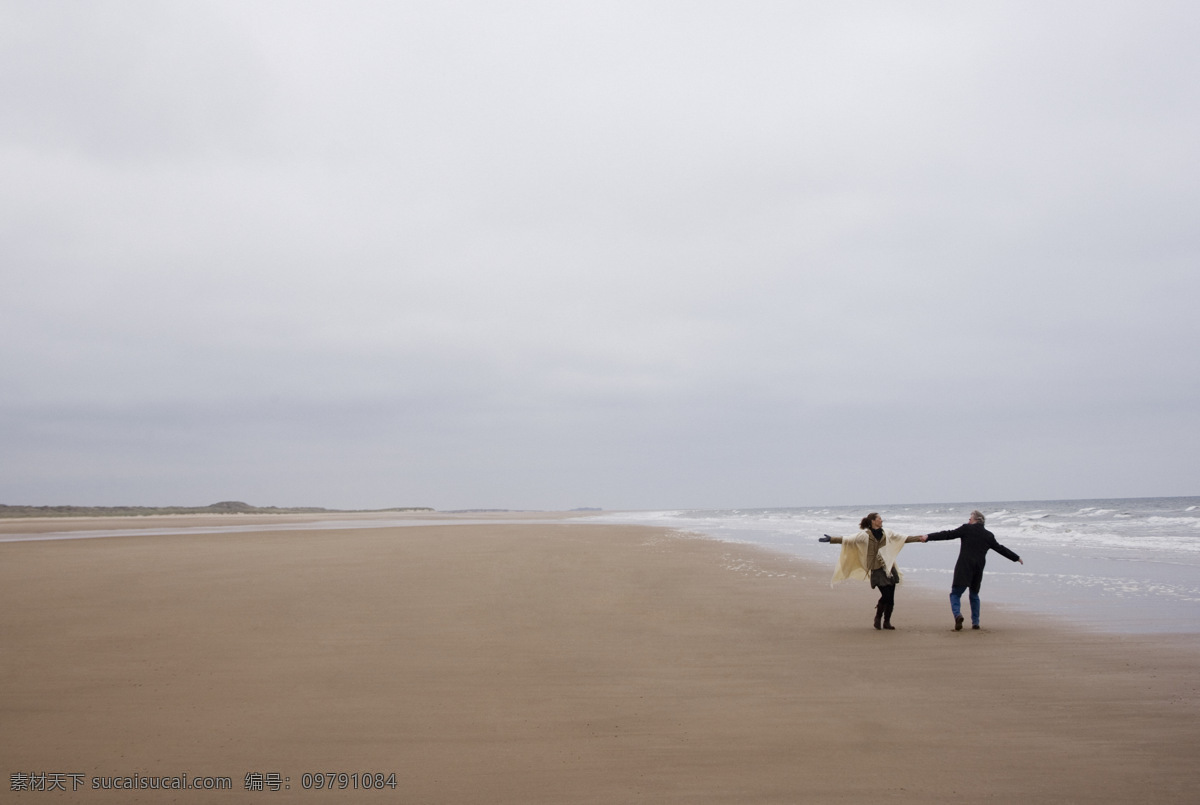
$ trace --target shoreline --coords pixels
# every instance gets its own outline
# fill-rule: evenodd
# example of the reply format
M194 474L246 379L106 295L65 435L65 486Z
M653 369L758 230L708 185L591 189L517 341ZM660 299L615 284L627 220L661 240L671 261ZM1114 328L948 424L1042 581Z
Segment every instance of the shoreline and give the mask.
M743 536L722 536L681 527L631 522L591 521L594 511L472 511L456 512L416 511L407 512L367 511L342 513L334 518L329 512L228 514L218 513L129 516L24 518L0 521L0 543L116 538L132 536L176 537L203 534L251 534L263 531L294 531L428 527L451 525L570 523L661 528L692 538L760 549L785 561L798 560L832 572L833 563ZM1105 634L1151 635L1200 642L1200 628L1171 628L1181 620L1177 615L1165 626L1152 620L1155 609L1126 598L1107 600L1092 617L1077 613L1090 612L1087 602L1077 601L1069 611L1052 601L1054 593L1047 589L1029 588L1025 597L1014 594L1013 571L1001 564L988 575L984 598L985 611L999 608L1055 623L1061 628ZM947 607L946 597L953 564L934 569L926 566L911 549L902 562L908 589L933 595Z
M403 524L480 523L498 521L562 521L589 516L590 512L440 512L432 511L373 511L361 512L221 514L216 513L50 517L0 519L0 543L50 539L88 538L81 532L96 532L106 537L131 536L174 536L190 533L230 533L273 530L277 525L286 528L318 528L327 523L331 530L349 522L365 528L385 528Z
M1059 510L1049 514L1039 511L1007 512L1011 520L992 527L1002 543L1021 554L1026 564L1017 566L994 554L989 559L983 587L984 608L1000 603L1036 615L1048 615L1074 626L1109 633L1162 634L1200 634L1200 542L1187 536L1200 524L1193 507L1175 512L1184 519L1155 516L1152 507L1145 507L1131 516L1114 517L1115 532L1093 517L1124 510L1117 504L1101 512L1077 508L1087 501L1060 501ZM753 544L827 565L832 573L834 550L818 545L815 535L825 532L845 533L861 512L846 509L765 510L744 516L742 512L695 512L681 517L662 512L643 518L609 516L606 521L665 526L697 531L717 539ZM900 562L907 580L947 596L958 545L947 545L908 546ZM919 506L885 514L899 533L921 533L953 527L957 518L945 517L946 512L914 512ZM927 518L938 513L943 522L931 524ZM1044 526L1045 517L1054 517L1052 526ZM1158 503L1180 499L1153 498ZM989 515L1000 518L1005 511Z
M830 587L823 567L755 546L693 538L661 528L580 523L516 523L508 515L489 524L314 530L6 543L0 546L0 645L4 645L0 752L6 772L230 776L239 792L246 774L280 772L292 781L276 801L345 801L347 792L301 790L300 776L316 770L396 772L399 784L388 800L443 802L856 802L883 797L903 802L1014 801L1187 802L1200 781L1192 756L1200 740L1200 650L1195 641L1064 629L1045 618L988 606L982 632L952 632L943 595L901 587L892 633L870 628L875 595L864 585ZM87 791L89 802L152 802L160 792ZM185 790L178 801L202 802L229 797ZM36 800L40 792L9 792L12 801Z

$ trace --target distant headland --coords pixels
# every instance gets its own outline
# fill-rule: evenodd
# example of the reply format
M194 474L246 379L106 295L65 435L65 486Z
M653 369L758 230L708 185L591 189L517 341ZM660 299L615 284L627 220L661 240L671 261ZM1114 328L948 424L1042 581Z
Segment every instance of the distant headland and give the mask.
M172 506L168 507L126 506L32 506L0 504L0 518L43 517L81 517L217 514L272 514L343 513L368 511L389 512L431 512L436 510L429 507L400 507L365 510L347 510L318 507L297 507L255 506L239 501L223 501L206 506L198 507Z

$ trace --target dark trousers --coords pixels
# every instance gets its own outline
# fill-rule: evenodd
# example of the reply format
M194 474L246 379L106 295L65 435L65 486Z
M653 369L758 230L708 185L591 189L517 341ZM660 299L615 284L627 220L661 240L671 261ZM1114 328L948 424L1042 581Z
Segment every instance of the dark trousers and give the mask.
M889 584L878 587L880 595L878 606L882 607L885 613L890 614L894 607L894 602L896 586L893 584Z

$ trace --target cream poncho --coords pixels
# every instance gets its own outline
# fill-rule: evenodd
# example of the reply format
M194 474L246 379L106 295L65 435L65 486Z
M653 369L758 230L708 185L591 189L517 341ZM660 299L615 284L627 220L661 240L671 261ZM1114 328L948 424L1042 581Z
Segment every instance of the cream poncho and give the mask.
M853 536L845 537L832 537L830 541L835 544L842 543L841 552L830 584L850 579L857 580L869 580L871 569L868 565L868 556L869 542L872 538L869 530L863 530ZM878 548L878 554L883 560L885 571L890 575L900 551L909 540L917 540L885 529L884 538Z

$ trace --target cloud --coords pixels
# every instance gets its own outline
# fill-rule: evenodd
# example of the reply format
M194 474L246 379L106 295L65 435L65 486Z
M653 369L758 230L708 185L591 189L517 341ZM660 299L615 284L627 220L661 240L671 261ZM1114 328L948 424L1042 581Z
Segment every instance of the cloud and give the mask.
M73 10L12 2L3 7L0 98L12 112L0 124L0 343L7 377L0 404L21 446L0 463L0 496L13 502L186 503L228 498L321 505L737 505L940 498L1188 493L1197 479L1181 465L1197 406L1196 237L1197 15L1188 5L982 5L610 4L97 4ZM968 480L948 469L966 442L983 442L997 459ZM1139 461L1096 455L1119 432ZM114 450L124 456L121 473L99 479ZM869 482L859 473L864 451L876 451Z

